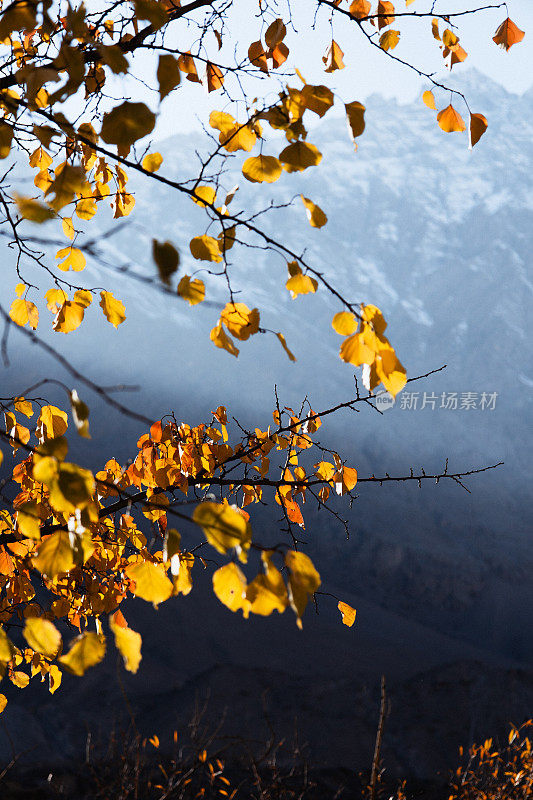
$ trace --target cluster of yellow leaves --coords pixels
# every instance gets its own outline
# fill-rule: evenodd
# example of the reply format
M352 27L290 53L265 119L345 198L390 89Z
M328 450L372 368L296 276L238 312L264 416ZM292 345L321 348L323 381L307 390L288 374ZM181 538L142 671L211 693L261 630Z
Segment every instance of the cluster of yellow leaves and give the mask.
M54 314L52 326L55 332L69 333L77 329L84 319L85 309L91 305L93 297L89 290L79 290L75 291L71 301L64 289L54 288L47 291L44 296L48 310ZM22 298L27 288L25 284L19 283L16 287L17 298L13 302L10 308L9 316L13 322L20 326L28 325L35 330L38 326L39 316L38 310L35 304ZM115 298L111 292L101 291L99 304L107 320L116 328L126 319L124 304Z
M380 310L372 305L361 305L360 326L354 314L350 312L340 312L333 317L332 326L338 334L346 337L341 345L340 352L341 359L356 366L363 365L363 381L366 388L371 392L381 383L390 394L394 396L404 388L407 379L405 371L389 341L384 334L387 325Z
M213 574L213 588L218 598L233 611L262 615L293 608L299 627L308 600L321 586L318 573L305 553L261 550L262 571L249 582L233 558L246 565L253 545L250 518L244 507L262 502L264 478L290 523L304 527L302 511L309 479L321 485L319 499L326 504L331 489L341 495L350 493L357 483L357 472L333 453L333 463L319 461L308 474L299 457L313 447L313 437L322 421L311 409L300 418L290 407L273 413L276 430L256 430L229 444L226 408L218 406L210 423L196 426L158 421L138 440L138 453L127 468L112 459L97 474L66 460L68 416L60 407L48 405L37 408L36 403L19 396L5 415L5 428L15 454L22 447L24 458L14 467L12 479L20 488L13 502L14 514L0 513L0 672L5 671L16 686L25 687L33 675L49 678L51 692L56 690L61 680L61 668L79 676L104 658L107 646L101 618L109 616L109 627L128 671L137 671L141 657L141 636L129 628L118 606L130 594L156 606L173 596L190 594L195 556L182 546L180 533L167 525L168 489L187 495L191 486L205 489L232 464L245 467L247 480L228 483L222 503L207 499L197 505L190 521L202 533L210 547L230 560ZM143 493L142 515L151 521L160 538L151 549L132 514L124 512L117 521L112 504L129 489ZM70 392L71 415L80 436L88 435L88 410L75 391ZM224 323L235 337L250 336L250 311L246 324L237 308L225 308ZM2 628L18 618L24 622L25 651L16 648ZM65 654L58 624L64 619L80 631ZM269 480L272 450L285 454L287 464L276 481ZM34 575L49 595L35 600ZM33 433L19 418L33 418L39 410ZM340 608L346 625L353 621L348 605ZM283 557L285 578L273 562ZM19 668L31 663L31 675ZM96 630L87 629L92 619ZM33 434L37 444L29 444Z

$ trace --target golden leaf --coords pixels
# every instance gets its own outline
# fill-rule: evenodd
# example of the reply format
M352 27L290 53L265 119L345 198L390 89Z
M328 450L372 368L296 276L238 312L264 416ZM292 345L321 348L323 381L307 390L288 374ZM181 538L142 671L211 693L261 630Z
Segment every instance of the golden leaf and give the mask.
M365 18L369 16L371 9L371 4L370 0L354 0L349 7L349 11L351 15L355 18L360 20Z
M40 653L50 659L54 658L58 653L62 643L61 635L53 623L41 617L31 617L26 620L23 635L30 647L36 652Z
M100 295L101 297L100 305L107 320L116 328L126 319L125 310L123 303L115 298L111 292L101 291Z
M398 45L400 38L400 31L390 29L381 35L379 42L380 47L385 51L393 49Z
M206 67L206 77L208 93L215 91L221 88L224 82L224 77L222 72L218 66L208 61Z
M77 392L74 388L70 393L71 408L73 420L79 435L84 438L91 438L89 432L89 408L79 397Z
M287 146L279 155L279 159L283 164L284 169L288 172L302 171L309 167L318 165L322 159L322 155L315 145L307 142L298 141Z
M152 603L156 608L159 603L166 601L172 594L172 584L167 575L164 565L160 564L155 564L148 561L144 561L127 567L126 572L135 583L134 595Z
M50 207L28 197L24 197L17 194L14 195L17 207L20 214L26 220L41 224L55 217L55 213Z
M236 338L242 341L246 341L250 335L256 334L259 328L260 316L257 307L251 310L243 303L228 303L221 313L220 319L226 326L231 334Z
M432 110L436 110L435 98L432 91L428 90L423 93L422 99L425 105Z
M357 101L353 101L345 105L347 119L353 140L363 133L365 128L365 122L364 118L365 106Z
M44 575L52 579L60 574L67 573L74 567L74 557L70 542L69 532L61 530L55 532L43 539L39 547L36 555L32 559L32 565Z
M283 613L288 605L289 601L286 587L282 576L278 569L272 564L270 554L264 550L262 553L262 559L265 570L265 574L258 575L248 586L246 592L246 598L250 603L250 609L252 613L264 616L268 616L274 611L278 611L278 613Z
M395 9L393 3L386 0L381 0L378 4L377 13L379 16L377 21L379 30L391 24L395 19L394 13Z
M201 279L191 279L189 275L185 275L181 279L178 285L177 292L179 296L188 301L191 306L201 303L205 298L205 285Z
M59 662L71 673L78 676L82 676L90 667L94 666L102 661L105 655L106 649L105 639L100 635L94 632L85 632L79 636L74 640L68 653L60 658Z
M219 348L227 350L231 355L238 356L239 350L234 344L232 340L228 337L223 328L222 323L220 323L210 331L210 340Z
M202 529L209 543L219 552L224 554L235 547L241 560L246 561L246 551L250 548L252 534L249 522L241 512L225 503L216 503L208 501L198 505L193 514L193 519Z
M334 100L333 92L328 87L321 85L315 85L305 84L301 91L301 95L306 107L321 117L332 107Z
M0 625L0 664L8 663L12 659L14 651L14 647L4 630Z
M51 405L47 405L42 407L37 421L36 436L39 442L42 443L48 439L55 438L64 434L68 427L67 414L63 411L55 406Z
M339 45L333 39L331 44L322 59L325 66L325 71L330 73L345 67L343 60L344 54Z
M213 575L213 590L218 599L233 612L242 610L245 618L249 616L250 604L246 597L246 591L247 585L245 576L239 567L233 563L229 563L215 571Z
M321 228L327 223L327 217L321 208L308 198L305 197L301 194L300 196L305 207L308 220L312 227Z
M358 325L355 315L351 312L342 311L334 315L332 322L332 326L336 333L346 336L349 336L356 332Z
M35 304L22 298L18 298L11 304L9 315L13 322L20 326L24 326L28 323L31 328L35 330L37 328L39 315L38 310Z
M306 554L296 551L288 551L285 557L285 563L290 572L289 583L289 601L298 618L298 626L301 627L301 617L302 617L309 598L317 591L321 583L320 577L311 560Z
M209 261L217 263L222 261L222 253L221 253L218 241L213 237L204 234L204 235L192 238L189 245L191 253L195 259Z
M66 301L59 309L53 321L53 329L57 332L69 333L78 328L82 323L84 316L84 306L74 301Z
M142 638L140 634L134 631L128 627L124 627L116 622L113 615L109 619L110 627L114 635L115 645L123 657L126 670L135 674L138 670L139 665L142 658L141 651Z
M163 162L163 158L160 153L156 152L156 153L147 154L143 159L141 164L142 168L148 172L153 173L157 172Z
M301 269L296 262L289 262L288 267L290 276L285 285L287 290L291 292L292 299L294 299L301 294L316 293L318 286L318 282L313 278L308 275L304 275Z
M63 248L58 251L55 258L58 259L64 258L57 266L60 269L64 271L71 269L76 272L83 270L86 265L86 261L85 257L81 251L71 246Z
M493 41L504 49L508 51L513 45L522 41L525 35L524 31L518 28L516 24L508 17L501 24L498 28L493 38Z
M342 616L342 620L343 624L349 627L352 627L355 621L356 613L356 609L353 608L348 604L342 601L338 601L338 608Z
M296 358L289 348L286 342L284 335L279 331L276 335L291 362L296 362Z
M255 157L249 157L244 163L242 167L242 172L245 178L251 182L260 182L273 183L280 177L282 170L280 162L276 157L260 155Z
M466 128L464 121L457 111L456 111L451 104L446 108L438 113L437 118L438 123L442 130L446 132L463 132Z

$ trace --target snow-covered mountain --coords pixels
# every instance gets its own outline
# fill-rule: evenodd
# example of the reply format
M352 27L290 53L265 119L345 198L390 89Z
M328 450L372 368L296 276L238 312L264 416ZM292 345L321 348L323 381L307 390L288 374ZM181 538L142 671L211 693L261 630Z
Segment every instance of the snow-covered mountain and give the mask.
M367 127L355 153L342 119L323 120L308 135L325 155L321 167L285 177L271 188L242 185L237 199L258 210L271 197L283 204L300 192L318 202L330 219L321 231L308 227L301 202L265 215L263 225L297 250L307 247L306 259L325 273L348 298L378 304L389 323L388 334L411 377L447 364L447 370L407 389L419 392L416 409L411 395L380 416L369 412L342 415L323 425L321 440L341 449L363 474L406 474L411 467L440 472L447 457L452 471L505 461L505 466L469 481L470 496L455 485L364 487L349 514L352 534L348 543L325 515L310 515L309 537L324 578L367 611L365 658L387 649L387 664L411 651L421 670L437 668L420 655L435 630L441 638L435 648L437 663L463 658L512 659L525 665L533 664L533 644L529 633L533 568L530 462L533 398L533 354L532 325L533 93L515 97L472 70L460 80L472 108L488 117L489 131L471 153L465 138L441 133L432 114L422 103L404 107L376 96L367 103ZM324 291L292 301L285 290L286 268L284 260L258 249L234 250L234 284L243 302L260 307L264 327L283 332L299 360L290 364L273 336L255 337L243 345L238 360L210 345L209 334L218 310L207 305L190 309L179 299L131 277L131 272L154 277L150 240L172 240L182 253L181 274L199 268L188 252L188 239L203 232L201 212L178 193L131 175L138 206L119 231L97 243L101 258L89 261L84 276L87 285L107 287L126 303L127 319L117 332L102 323L99 309L92 309L81 331L64 338L50 332L48 339L94 380L141 384L140 392L122 399L156 418L173 409L179 418L198 421L220 402L245 423L268 425L276 384L283 404L292 405L307 395L316 410L353 396L353 371L337 358L339 341L329 322L339 307ZM127 458L139 426L111 414L92 397L85 397L91 406L93 439L80 456L95 464L112 455ZM188 681L217 661L257 665L225 617L224 625L238 652L229 650L210 623L204 639L193 636L199 662L179 679ZM18 391L52 364L13 336L10 345L13 365L4 371L2 394ZM167 175L188 176L200 137L176 136L159 145ZM442 394L470 395L477 408L441 408ZM209 301L225 302L224 286L204 275ZM361 659L364 651L346 647L342 669L347 677L351 659ZM280 665L267 654L258 663L274 670ZM237 170L223 178L228 190L239 178ZM494 407L481 408L483 394L495 396ZM393 630L385 646L379 636L384 624ZM450 637L467 641L460 653ZM117 226L99 221L101 233ZM397 680L412 680L414 669ZM274 524L258 516L256 525Z

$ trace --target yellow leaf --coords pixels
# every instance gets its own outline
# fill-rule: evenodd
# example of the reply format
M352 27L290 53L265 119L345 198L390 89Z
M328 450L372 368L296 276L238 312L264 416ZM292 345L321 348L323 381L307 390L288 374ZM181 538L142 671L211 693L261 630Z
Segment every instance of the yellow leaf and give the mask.
M76 272L83 270L86 265L86 261L85 257L81 251L73 247L67 247L59 250L56 255L56 259L64 259L57 265L59 269L66 271L70 269Z
M352 364L358 366L364 363L372 364L375 357L375 352L365 344L363 333L356 333L345 339L340 348L340 358L344 361Z
M134 631L128 627L124 627L116 623L112 615L109 619L110 627L114 635L115 641L115 645L123 657L126 670L135 674L138 670L139 665L142 658L141 651L142 638L140 634Z
M435 98L432 91L428 90L423 93L422 99L426 106L432 110L436 110Z
M34 414L32 403L28 400L23 397L19 397L15 399L14 406L15 410L23 414L29 418Z
M61 635L53 623L41 617L31 617L26 620L23 635L30 647L35 651L51 659L55 657L59 651L62 641Z
M17 524L18 530L22 533L24 537L36 540L40 539L40 518L39 518L37 505L34 501L30 501L19 507L17 513Z
M191 306L193 306L203 301L205 297L205 286L202 280L198 279L192 279L187 275L183 276L178 285L177 292L179 296L188 301Z
M325 66L325 71L329 73L339 69L343 69L345 65L342 61L344 54L339 45L332 39L332 42L322 59Z
M4 694L0 694L0 713L2 713L5 709L7 705L7 699Z
M227 350L231 355L238 356L239 350L234 344L232 340L227 336L221 323L220 323L210 331L210 340L219 348Z
M295 299L299 294L315 293L318 287L318 283L315 279L303 274L301 269L296 262L289 262L288 267L290 276L285 285L287 290L291 292L292 298Z
M180 261L179 252L170 241L160 242L156 239L152 239L152 254L158 269L160 279L168 286L170 285L170 278L178 269Z
M280 162L276 157L259 155L255 157L249 157L244 163L242 167L242 172L245 178L251 182L260 182L273 183L280 177L282 170Z
M333 104L334 100L333 92L327 87L322 85L315 85L305 84L301 91L301 95L307 108L322 118Z
M487 119L481 113L473 113L470 117L469 133L470 137L469 147L472 149L487 129L488 125Z
M407 381L405 369L397 357L395 352L392 347L388 346L379 350L379 358L376 359L375 364L377 374L387 391L395 397L404 387Z
M49 290L45 293L45 297L47 301L47 308L55 314L59 311L64 302L68 301L68 297L65 291L61 289L53 289L55 288Z
M75 234L75 230L72 222L72 218L65 217L62 221L62 226L63 232L66 237L71 240L73 239Z
M464 121L451 104L446 108L438 113L437 118L438 123L442 130L446 132L463 132L466 128Z
M393 49L397 46L400 38L400 31L390 29L382 34L380 38L379 43L380 47L385 51Z
M237 565L233 563L229 563L215 571L213 575L213 590L218 599L233 612L242 610L245 618L249 615L250 604L246 597L246 590L247 586L245 576Z
M161 154L156 152L157 153L148 154L143 158L142 165L143 169L151 173L157 172L163 162L163 158Z
M26 220L41 224L55 217L56 213L48 206L30 198L14 194L15 200L20 215Z
M223 310L220 317L221 322L225 324L231 334L236 338L242 341L246 341L250 336L256 334L259 328L260 316L258 309L256 308L250 310L244 303L228 303Z
M206 204L213 205L216 197L216 192L215 188L210 186L204 185L200 185L194 188L194 196L191 197L195 203L201 207L205 207Z
M284 168L287 172L302 171L309 167L318 165L322 159L322 155L315 145L307 142L298 141L287 146L279 155L279 159L282 163Z
M106 649L105 639L101 636L94 632L85 632L79 636L74 640L68 653L60 658L59 662L71 673L78 676L82 676L90 667L94 666L102 661L105 655Z
M3 119L0 123L0 159L4 159L8 157L10 153L13 136L13 127L7 123Z
M445 46L449 48L453 47L458 44L459 40L455 33L448 28L442 33L442 41Z
M349 127L352 135L352 139L354 139L361 135L364 131L365 127L364 112L365 114L365 106L357 101L353 101L345 105L345 108Z
M66 301L59 309L53 321L53 331L60 332L67 334L77 329L82 323L84 316L84 307L80 304L73 301Z
M29 675L22 671L13 671L9 676L12 683L19 688L26 688L28 685L30 680Z
M173 594L177 595L181 593L185 596L189 594L193 587L191 573L194 562L194 556L189 553L180 553L180 555L175 555L172 560L173 561L178 560L178 569L177 574L173 575L174 581L174 587Z
M203 236L194 237L190 242L190 249L192 254L195 259L209 261L217 263L222 261L222 254L217 239L207 235L201 235Z
M309 598L317 591L321 583L320 576L316 570L311 560L306 554L296 551L288 551L285 557L285 563L290 572L289 583L289 601L298 618L298 626L301 627L301 617L302 617Z
M56 479L49 483L50 503L54 509L71 513L78 509L83 509L91 502L95 491L95 481L91 471L81 468L74 464L64 462L59 465Z
M256 142L257 136L255 132L249 124L240 125L231 115L224 112L213 111L210 116L209 122L212 127L220 131L219 140L220 142L228 152L234 152L238 150L251 151Z
M74 567L74 558L68 531L61 530L54 533L42 540L36 555L32 559L33 566L37 569L44 575L52 579L60 574L67 573Z
M265 570L265 574L258 575L248 586L246 592L246 598L251 604L250 609L252 613L264 616L270 615L273 611L284 612L289 602L287 591L282 575L276 567L271 563L270 553L262 551L262 559Z
M66 412L52 405L47 405L42 407L37 421L36 434L38 440L41 444L48 439L56 438L63 435L67 429L68 425L67 416Z
M138 140L151 133L155 125L155 116L144 103L134 103L126 101L104 115L100 137L108 144L114 144L122 148L127 149Z
M73 300L79 305L86 309L92 302L92 293L87 290L77 290L74 294Z
M356 609L353 608L348 604L342 601L338 601L338 608L341 613L342 617L342 623L349 627L352 627L355 621L356 613Z
M192 518L202 529L209 543L219 552L224 554L235 547L242 561L246 560L246 551L250 548L252 534L250 524L243 514L227 504L210 502L203 502L196 507Z
M91 438L89 432L89 407L82 401L81 401L76 390L75 389L70 392L70 395L72 417L78 433L82 438Z
M62 678L62 674L60 670L56 664L51 664L49 670L48 676L49 680L49 691L52 695L55 693L61 684Z
M289 348L286 342L284 335L279 331L276 335L291 362L296 362L296 358Z
M308 198L304 197L301 193L301 198L306 210L308 220L311 226L319 228L323 227L327 222L327 217L321 208Z
M4 630L0 625L0 664L4 664L9 662L13 656L14 651L14 647Z
M101 291L100 295L101 297L100 306L102 309L107 320L116 328L126 319L125 310L123 303L115 298L111 292Z
M339 312L333 316L332 326L336 333L346 336L349 336L356 332L358 325L355 315L351 312Z
M18 297L11 305L9 315L13 322L20 326L24 326L28 323L31 328L35 330L37 328L39 315L38 314L38 310L34 303Z
M165 568L162 564L156 564L147 561L130 566L126 570L127 574L135 583L134 595L152 603L156 608L159 603L166 601L171 596L173 587L171 582L167 576Z
M157 77L159 88L160 100L164 99L171 91L179 85L181 78L179 67L177 62L173 55L169 54L163 54L159 56L157 72Z

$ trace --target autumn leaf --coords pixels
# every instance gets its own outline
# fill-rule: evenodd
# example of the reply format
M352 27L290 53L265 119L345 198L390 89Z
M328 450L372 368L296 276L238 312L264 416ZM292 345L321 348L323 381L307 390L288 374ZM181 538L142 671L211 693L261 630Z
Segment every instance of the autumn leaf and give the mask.
M71 410L74 423L78 433L83 438L91 438L89 432L89 408L79 397L77 392L75 389L70 392Z
M345 105L347 119L353 140L362 134L365 128L365 122L364 118L365 106L357 101L353 101Z
M395 9L393 3L386 0L380 0L377 10L378 18L377 22L379 30L393 23L395 19L394 13Z
M56 259L64 259L56 266L63 271L67 271L71 269L76 272L83 270L86 265L86 259L82 252L78 249L70 246L59 250L56 255Z
M48 206L28 197L15 194L15 200L20 216L29 221L41 224L55 217L56 215L55 211Z
M292 352L289 348L286 342L284 335L279 331L276 335L286 353L288 357L291 362L296 362L296 358Z
M345 65L343 59L344 54L337 42L332 40L331 44L322 59L322 60L325 65L325 72L331 73L337 70L344 69Z
M251 527L244 515L234 508L227 504L207 501L198 505L193 514L193 519L202 529L209 543L219 552L225 554L231 549L235 549L242 561L246 561L246 553L251 543Z
M508 17L501 24L496 31L493 40L499 46L508 51L513 45L522 41L525 35L524 31L520 30L516 24Z
M348 604L342 601L338 601L338 608L341 613L342 619L343 624L349 627L352 627L355 621L356 615L356 609L353 608Z
M291 292L292 298L294 299L301 294L315 293L318 287L318 283L315 279L308 275L304 275L301 269L296 262L289 262L288 265L289 274L290 276L285 285L287 290Z
M203 236L194 237L190 242L190 249L191 253L195 259L200 260L209 261L217 263L222 261L222 254L217 239L207 235L201 235Z
M113 110L104 114L100 136L107 144L114 144L124 149L129 149L135 142L151 133L155 125L155 116L144 103L124 101L120 106L116 106Z
M245 576L239 567L233 563L229 563L220 568L213 573L213 590L218 599L233 612L242 610L244 618L248 618L250 607L250 603L246 596L247 585Z
M82 323L84 316L84 306L74 301L65 301L58 310L53 322L53 330L57 332L69 333L77 329Z
M301 95L306 107L322 118L333 105L334 101L334 96L332 91L328 87L321 85L317 85L305 84L301 91Z
M141 650L142 638L140 634L134 631L127 626L125 627L115 620L115 616L110 616L109 620L109 624L114 636L115 644L123 658L126 670L132 673L137 673L141 659Z
M145 561L128 567L126 571L128 575L135 583L134 595L151 603L156 607L161 603L167 600L172 594L172 584L167 575L164 566L160 564L155 564L148 561Z
M160 279L165 285L170 286L170 278L178 269L180 261L179 253L172 243L168 241L160 242L156 239L152 239L152 254L158 269Z
M39 442L42 443L49 439L52 439L63 435L68 428L67 414L61 409L52 405L46 405L42 407L37 421L36 436Z
M385 51L393 49L398 45L400 38L400 31L390 29L381 35L379 42L380 47Z
M148 172L153 173L157 172L163 162L163 158L161 154L156 152L156 153L147 154L143 159L141 164L142 168Z
M423 94L422 98L425 105L432 110L436 110L435 98L433 92L427 89Z
M286 147L279 155L279 161L283 163L283 167L287 172L302 171L312 166L317 166L322 159L322 155L316 146L307 142L298 141Z
M205 298L205 285L201 279L191 279L189 275L185 275L181 279L178 285L177 290L178 295L189 302L189 305L193 306L202 302Z
M305 207L308 220L311 226L319 228L323 227L327 222L327 217L321 208L308 198L301 195L300 196Z
M262 616L267 616L276 611L280 614L284 612L289 602L287 590L281 573L272 563L270 553L263 551L261 555L265 572L257 576L248 586L246 590L246 598L249 602L251 612Z
M260 316L257 308L249 309L247 305L243 303L228 303L221 312L220 319L226 326L231 334L236 338L242 341L246 341L250 336L255 334L259 331Z
M43 539L39 547L36 555L32 559L33 566L44 575L52 579L61 574L68 573L74 566L74 557L70 542L68 531L58 531Z
M107 320L116 328L126 319L125 310L123 303L115 298L111 292L101 291L100 294L101 299L99 304Z
M161 54L159 57L157 72L157 78L159 86L159 90L160 100L162 100L175 88L180 84L181 75L178 62L172 54Z
M351 312L339 312L333 316L332 326L336 333L346 336L349 336L356 332L358 325L355 315Z
M224 82L224 78L223 74L221 70L217 65L207 61L206 70L206 77L208 92L216 91L221 88Z
M60 664L71 673L77 676L82 676L91 667L101 662L105 656L106 646L104 638L96 633L92 632L85 632L79 636L74 640L68 653L59 659Z
M371 4L370 0L353 0L349 7L349 11L352 16L356 19L360 20L368 17L371 11Z
M457 111L456 111L451 104L447 107L438 113L437 118L438 123L442 130L446 132L463 132L466 128L464 121Z
M289 598L290 604L297 616L297 621L298 627L302 627L301 619L309 598L317 591L321 583L320 575L316 570L309 556L299 551L293 551L289 550L285 557L285 563L290 572L289 583Z
M469 144L469 149L472 149L487 129L488 125L487 119L481 113L472 113L470 117L469 136L470 141Z
M37 329L39 316L37 307L34 303L18 297L11 305L9 315L13 322L22 327L28 324L33 330Z
M250 182L269 183L275 182L280 177L282 170L280 162L276 157L259 155L259 156L247 158L242 167L242 172L245 178Z
M53 623L41 617L31 617L26 620L23 635L29 645L35 652L40 653L49 658L55 658L61 646L62 642L61 635Z

